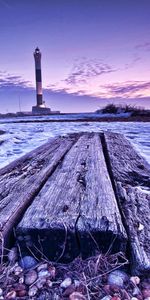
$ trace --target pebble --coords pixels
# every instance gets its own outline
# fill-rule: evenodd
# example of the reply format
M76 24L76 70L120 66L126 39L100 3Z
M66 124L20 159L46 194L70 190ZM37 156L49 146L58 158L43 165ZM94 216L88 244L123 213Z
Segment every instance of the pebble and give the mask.
M138 285L140 282L140 278L137 276L133 276L129 278L131 279L130 280L133 284Z
M113 300L120 300L122 299L118 296L114 296L110 299Z
M12 300L10 299L16 299L16 291L12 290L13 291L8 292L6 296L6 299Z
M67 288L65 290L63 293L64 298L65 297L68 297L70 295L74 292L75 292L75 285L73 284L71 285Z
M132 297L131 300L138 300L138 298L134 297Z
M148 297L143 300L150 300L150 297Z
M38 290L39 289L35 286L32 286L29 290L28 295L30 296L28 297L33 297L37 294Z
M21 290L17 292L17 296L19 297L23 297L27 295L27 291L24 289L25 290Z
M128 277L126 273L122 271L118 270L111 272L108 276L108 284L110 285L114 285L118 286L122 288L124 287L124 283L128 280Z
M70 277L66 278L60 285L60 287L65 289L71 285L72 283L72 281Z
M144 289L142 290L142 294L144 298L144 299L150 297L150 289Z
M17 261L18 258L17 247L12 247L14 248L11 248L8 254L8 258L9 262L14 263L16 261Z
M103 297L101 300L110 300L112 298L109 294L108 296Z
M40 272L42 270L47 270L48 266L48 264L46 263L42 263L44 264L40 264L37 268L37 272Z
M0 287L0 296L4 295L3 294L3 291Z
M19 265L24 269L29 269L35 267L37 265L37 261L35 260L36 259L30 256L25 256L19 261Z
M38 276L37 277L37 272L33 270L31 270L26 274L25 279L25 284L27 285L31 285L37 280Z
M23 271L23 270L20 266L16 266L14 270L14 274L17 276L21 274Z
M4 300L4 297L2 296L0 296L0 300Z
M85 296L82 294L78 292L74 292L69 296L69 300L86 300Z
M44 277L48 277L49 275L49 274L48 270L42 270L38 272L38 277L40 278Z

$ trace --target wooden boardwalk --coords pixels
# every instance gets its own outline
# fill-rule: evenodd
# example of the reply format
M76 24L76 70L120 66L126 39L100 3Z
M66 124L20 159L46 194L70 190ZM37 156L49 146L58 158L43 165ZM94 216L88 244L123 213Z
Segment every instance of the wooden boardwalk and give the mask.
M34 253L39 256L43 253L47 257L56 261L68 262L80 254L83 258L94 254L98 251L114 253L120 251L126 252L127 244L130 248L132 268L136 274L150 271L150 230L149 226L150 216L149 209L150 195L147 191L150 187L150 167L142 157L138 154L127 140L121 135L109 132L99 133L87 133L73 134L63 137L57 137L0 170L0 227L4 245L9 246L13 231L18 240L23 254Z

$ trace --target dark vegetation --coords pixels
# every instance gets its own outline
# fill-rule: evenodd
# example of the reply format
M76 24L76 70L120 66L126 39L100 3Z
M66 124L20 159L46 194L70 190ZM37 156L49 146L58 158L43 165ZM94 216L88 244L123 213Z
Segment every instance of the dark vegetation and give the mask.
M111 103L109 104L108 104L104 107L103 108L96 111L97 113L110 114L114 114L127 113L131 113L131 116L150 116L150 110L147 110L143 108L130 105L124 105L126 106L120 105L116 105L112 103Z

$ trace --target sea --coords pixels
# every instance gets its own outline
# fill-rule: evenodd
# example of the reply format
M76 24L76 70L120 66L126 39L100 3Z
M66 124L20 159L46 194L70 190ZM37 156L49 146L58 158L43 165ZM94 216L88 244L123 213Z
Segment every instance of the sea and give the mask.
M0 168L1 168L30 151L48 141L52 137L61 135L65 135L69 133L78 132L94 132L102 132L103 130L115 132L123 134L132 144L141 155L150 163L150 122L96 122L88 122L89 114L65 114L63 115L56 115L36 117L31 116L20 118L16 117L10 118L0 119L0 129L6 133L0 135ZM94 118L99 117L99 115L93 114L89 115ZM80 117L85 119L84 123L79 121ZM53 122L43 122L46 120L53 120ZM59 122L65 119L65 122Z

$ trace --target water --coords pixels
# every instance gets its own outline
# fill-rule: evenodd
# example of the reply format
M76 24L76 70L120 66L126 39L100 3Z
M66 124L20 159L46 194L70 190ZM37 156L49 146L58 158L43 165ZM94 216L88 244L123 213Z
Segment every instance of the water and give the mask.
M86 122L66 122L40 123L36 122L36 117L34 123L13 123L13 121L17 119L12 118L14 119L0 120L0 130L4 130L6 133L0 136L0 168L6 165L15 159L32 150L47 141L49 138L60 135L64 135L68 133L86 131L91 132L93 131L100 132L103 130L109 130L115 132L124 134L131 142L140 154L145 157L150 164L150 123L134 122ZM42 119L46 119L50 117L42 117ZM56 116L51 116L51 118L56 118ZM68 115L69 120L72 117ZM31 119L28 116L27 119Z

